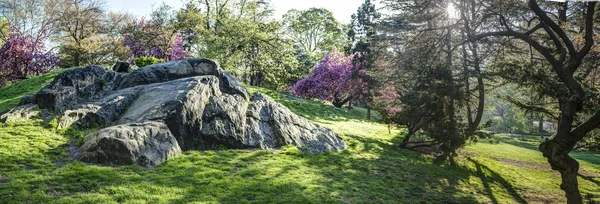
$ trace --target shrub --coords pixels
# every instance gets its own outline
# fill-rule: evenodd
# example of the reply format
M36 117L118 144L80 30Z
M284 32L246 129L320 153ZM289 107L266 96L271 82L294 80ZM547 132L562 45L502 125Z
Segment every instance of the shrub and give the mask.
M165 61L164 59L160 59L153 57L141 57L134 59L134 61L135 65L141 68L142 67L154 64L160 63Z

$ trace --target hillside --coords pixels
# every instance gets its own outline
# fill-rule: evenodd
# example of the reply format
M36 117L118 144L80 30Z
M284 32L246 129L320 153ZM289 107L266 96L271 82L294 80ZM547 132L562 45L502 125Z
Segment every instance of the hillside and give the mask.
M536 138L512 138L498 135L499 144L481 141L462 150L457 160L458 166L434 165L430 156L396 148L395 144L399 141L402 130L393 129L389 133L387 125L364 120L366 111L358 107L348 112L313 101L291 98L274 91L250 86L250 91L265 93L286 106L292 111L312 121L333 129L347 142L348 150L336 153L305 154L292 147L274 151L254 150L230 150L217 146L213 151L190 151L178 158L163 163L153 168L144 168L137 166L113 167L88 165L69 158L70 145L77 145L81 137L90 131L55 131L56 124L43 122L39 120L4 124L0 128L0 200L9 203L185 203L191 202L206 203L454 203L562 203L566 201L559 187L560 175L551 169L537 149L539 142ZM600 202L600 155L572 153L581 163L579 182L582 193L593 195L595 201ZM61 71L48 74L16 83L0 90L0 112L17 104L22 95L35 92L41 88Z

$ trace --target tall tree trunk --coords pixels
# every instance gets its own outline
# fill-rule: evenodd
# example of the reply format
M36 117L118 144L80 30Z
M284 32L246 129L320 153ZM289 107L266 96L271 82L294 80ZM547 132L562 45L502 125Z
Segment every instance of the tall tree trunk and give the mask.
M544 123L544 119L543 115L540 115L540 117L538 127L538 134L539 132L541 136L543 136L544 128L543 129Z
M333 101L332 102L333 106L338 108L342 108L344 104L348 103L351 99L353 97L348 97L344 99L345 98L334 97Z
M411 138L415 133L416 132L414 127L412 128L409 127L408 130L409 132L405 136L401 142L402 143L398 146L401 148L406 148L408 144L409 143Z
M579 163L567 154L572 151L578 141L578 135L572 133L572 125L576 114L577 108L581 102L580 96L572 95L572 97L565 102L561 104L561 113L557 133L555 137L540 144L539 148L550 164L553 170L558 170L561 174L562 182L560 187L565 193L568 204L579 204L583 203L582 197L579 191L577 178L579 166Z
M473 134L473 132L477 130L477 128L481 122L483 115L485 103L485 90L483 78L481 71L480 59L479 57L477 44L474 42L469 42L463 47L463 54L466 60L468 55L466 51L465 46L468 46L472 56L473 60L473 65L477 80L478 100L477 108L475 113L475 117L472 121L472 115L469 115L469 130L468 134ZM469 19L463 10L461 14L464 20L465 31L467 39L463 34L463 40L470 39L474 37L475 33L471 26L471 20L476 19L477 11L473 1L471 1L469 6L468 3L463 3L463 5L469 7L471 15ZM467 97L470 97L469 82L470 75L467 68L465 68L467 72ZM471 112L470 105L468 105L469 114Z

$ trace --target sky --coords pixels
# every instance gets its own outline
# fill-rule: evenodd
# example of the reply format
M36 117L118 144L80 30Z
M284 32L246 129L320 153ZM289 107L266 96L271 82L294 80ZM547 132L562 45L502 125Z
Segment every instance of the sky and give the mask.
M272 3L275 9L275 13L276 19L280 19L282 15L291 9L304 10L313 7L324 8L332 12L337 20L343 23L350 23L350 17L365 0L271 0ZM107 6L109 10L116 11L124 11L138 16L147 15L155 8L157 8L163 2L177 9L181 8L184 4L184 2L180 0L107 0Z

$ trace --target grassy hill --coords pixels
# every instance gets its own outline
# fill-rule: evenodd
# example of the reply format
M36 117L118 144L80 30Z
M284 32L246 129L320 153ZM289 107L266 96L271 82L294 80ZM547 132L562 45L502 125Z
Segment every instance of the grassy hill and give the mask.
M364 120L366 110L359 108L347 112L312 101L291 99L273 91L251 87L250 92L260 91L267 94L288 107L294 112L322 125L331 128L342 136L348 146L348 150L336 153L304 154L290 146L277 151L216 149L209 151L191 151L152 168L133 166L116 167L88 165L68 158L69 147L86 133L72 131L56 132L53 124L39 121L29 121L1 125L0 133L0 201L8 203L255 203L526 203L565 203L563 192L559 189L560 175L551 169L537 149L538 139L516 138L498 136L499 145L483 141L461 150L457 166L433 165L431 157L406 150L398 149L395 144L401 140L401 130L393 129L390 134L386 125ZM581 162L580 190L584 193L594 194L595 201L600 201L600 155L572 153ZM58 72L48 74L17 83L0 90L0 111L15 106L22 95L36 91L50 81Z

